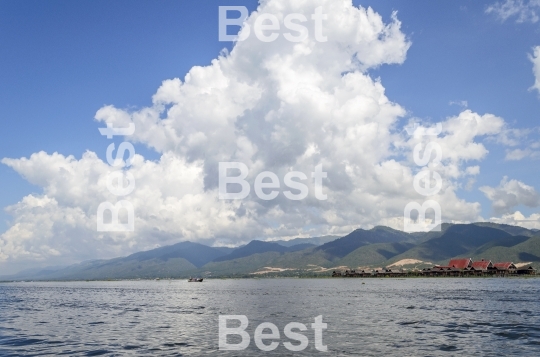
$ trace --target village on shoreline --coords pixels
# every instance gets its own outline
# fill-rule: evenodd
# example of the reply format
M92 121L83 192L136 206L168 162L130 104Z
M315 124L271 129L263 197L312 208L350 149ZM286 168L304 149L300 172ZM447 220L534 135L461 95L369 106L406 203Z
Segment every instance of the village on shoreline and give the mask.
M430 268L425 268L421 270L415 269L411 270L386 268L378 269L364 269L359 271L353 270L346 270L343 272L335 269L332 273L332 277L469 277L494 276L498 277L517 276L532 276L537 274L536 269L529 265L519 267L515 264L511 262L503 262L493 263L489 260L482 259L478 261L474 261L470 258L460 258L456 259L451 259L447 266L435 265Z

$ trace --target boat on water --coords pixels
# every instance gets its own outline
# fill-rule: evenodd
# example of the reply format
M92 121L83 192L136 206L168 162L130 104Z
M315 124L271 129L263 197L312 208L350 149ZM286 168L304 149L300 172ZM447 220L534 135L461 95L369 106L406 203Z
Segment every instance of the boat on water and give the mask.
M188 280L188 282L203 282L203 278L194 278L190 277Z

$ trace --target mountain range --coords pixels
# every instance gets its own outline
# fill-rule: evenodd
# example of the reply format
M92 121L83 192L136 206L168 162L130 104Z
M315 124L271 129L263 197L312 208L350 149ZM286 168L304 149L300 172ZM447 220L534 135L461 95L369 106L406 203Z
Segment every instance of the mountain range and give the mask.
M184 278L189 276L218 277L295 276L314 276L329 275L333 269L382 267L389 266L402 266L406 268L417 268L446 263L450 258L467 257L497 261L511 261L515 263L529 263L538 268L540 264L540 232L520 227L490 223L474 223L470 224L443 224L440 230L424 233L408 233L381 226L367 230L358 229L343 237L330 236L267 242L255 240L236 248L212 247L192 242L183 242L114 259L88 261L66 267L55 267L27 270L11 276L2 276L0 280L83 280L173 278Z

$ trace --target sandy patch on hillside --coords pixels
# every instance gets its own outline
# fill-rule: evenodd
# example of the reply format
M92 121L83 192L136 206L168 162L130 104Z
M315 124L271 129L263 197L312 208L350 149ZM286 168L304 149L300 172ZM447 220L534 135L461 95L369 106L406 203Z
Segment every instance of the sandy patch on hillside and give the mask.
M326 268L316 265L312 264L308 264L305 270L313 272L323 272L327 270Z
M326 271L343 270L349 270L349 267L345 266L340 266L338 267L326 268L320 267L319 271Z
M264 267L263 270L261 270L250 274L259 274L272 273L281 272L289 270L294 270L296 269L282 268L268 267Z
M417 264L426 264L430 265L433 263L429 262L425 262L420 260L414 259L403 259L390 265L388 267L396 266L401 266Z

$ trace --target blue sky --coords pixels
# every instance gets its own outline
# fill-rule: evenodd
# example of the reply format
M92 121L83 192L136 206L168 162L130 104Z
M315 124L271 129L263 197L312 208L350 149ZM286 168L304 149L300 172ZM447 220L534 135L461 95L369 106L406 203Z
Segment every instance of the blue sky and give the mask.
M104 125L93 120L97 110L107 105L129 110L136 110L152 105L152 97L165 79L183 78L193 66L208 66L224 47L232 50L232 43L218 42L218 5L245 5L252 11L258 6L256 1L76 1L0 1L0 118L3 129L0 133L0 158L22 158L40 151L74 156L78 160L88 149L103 158L109 141L99 135L97 128ZM540 21L517 22L516 15L503 21L494 13L486 13L486 9L496 2L460 1L423 1L408 3L397 1L355 1L354 5L371 6L388 23L394 10L401 22L401 30L412 44L403 63L376 66L367 72L373 78L380 77L386 96L407 111L404 121L411 117L437 122L458 114L466 108L458 103L466 101L468 109L481 115L490 113L503 118L511 128L533 130L521 144L538 142L540 99L538 91L528 89L534 84L533 65L528 56L540 42ZM482 186L496 187L505 175L540 190L537 159L505 160L505 152L512 149L489 139L484 144L490 154L478 164L481 172L470 191L460 188L455 191L460 198L481 204L481 217L488 218L493 215L491 201L478 188ZM12 206L28 194L41 195L44 188L29 183L10 167L0 164L0 207ZM162 154L138 142L135 149L148 160L158 160ZM9 228L12 217L3 211L0 215L0 234ZM538 207L528 207L520 204L515 207L526 215L538 212Z
M384 15L396 9L403 24L403 31L410 36L413 44L408 52L406 62L399 66L382 66L379 71L373 71L373 75L380 75L390 98L406 107L414 117L430 118L437 122L447 116L454 115L463 109L456 105L448 105L452 102L467 101L469 108L479 113L491 113L504 118L516 128L529 128L538 127L540 123L540 103L538 92L528 90L533 84L532 65L527 56L540 41L540 23L517 23L512 19L502 22L494 16L485 13L486 8L495 2L461 1L418 1L412 6L393 1L361 2L372 7ZM536 187L540 184L538 162L505 161L504 149L499 145L488 145L490 157L481 164L481 171L487 174L479 177L477 187L484 185L495 185L506 175L522 180ZM489 202L480 191L474 190L465 195L482 203L484 216L488 217L491 212ZM530 210L525 207L521 207L523 212Z
M183 77L193 65L207 65L227 44L218 41L218 5L245 5L252 9L256 8L257 1L193 2L162 1L158 4L150 1L129 2L125 1L51 1L46 3L39 1L5 1L0 4L0 41L2 49L0 60L0 104L3 109L1 116L2 126L0 145L0 156L12 158L27 157L38 151L55 152L79 157L87 150L95 151L103 158L108 142L97 133L98 124L92 118L102 105L111 104L121 107L139 107L150 104L152 95L164 79ZM0 183L2 187L0 208L17 202L28 193L42 191L28 183L10 168L0 164ZM5 231L9 217L1 210L0 231ZM142 145L136 148L151 158L158 157Z

